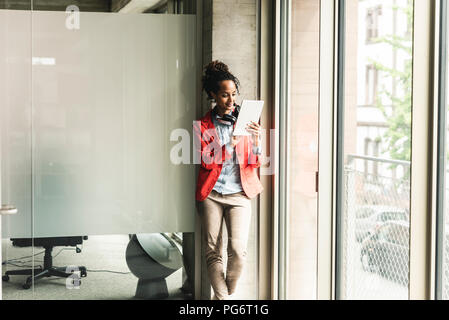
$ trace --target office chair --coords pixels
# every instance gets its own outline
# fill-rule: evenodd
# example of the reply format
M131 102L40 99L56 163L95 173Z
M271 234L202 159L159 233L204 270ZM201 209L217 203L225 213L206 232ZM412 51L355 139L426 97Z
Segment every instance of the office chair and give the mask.
M33 269L15 270L6 271L4 276L2 278L3 281L9 281L11 275L30 275L22 287L25 289L29 289L34 281L36 281L44 277L49 277L53 276L65 278L69 277L74 273L73 268L76 271L80 271L80 277L87 277L87 272L85 266L69 267L70 272L67 272L67 267L53 267L52 251L55 246L75 246L77 254L82 251L77 246L83 243L83 240L87 240L88 236L77 236L73 237L62 237L40 238L34 238L34 240L29 238L17 238L11 239L13 246L22 247L27 247L31 246L42 247L45 249L44 262L44 267L37 268ZM77 285L81 285L81 280L77 279ZM74 278L72 282L76 282Z

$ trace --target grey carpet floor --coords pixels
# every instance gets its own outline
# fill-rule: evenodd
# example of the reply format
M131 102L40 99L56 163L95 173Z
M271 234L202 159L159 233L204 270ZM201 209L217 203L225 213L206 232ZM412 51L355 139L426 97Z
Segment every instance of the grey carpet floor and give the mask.
M8 282L2 282L3 300L29 300L33 299L42 300L87 300L98 299L112 300L135 299L134 296L138 279L128 269L125 258L125 252L129 240L128 235L112 235L107 236L89 236L88 240L83 243L81 253L76 253L74 249L59 247L53 249L53 264L57 266L78 265L87 267L87 277L81 279L81 284L78 289L70 289L70 286L66 286L66 279L62 278L51 277L38 280L33 287L27 290L22 288L27 276L11 276ZM43 248L29 248L21 248L13 247L9 239L2 239L2 257L4 261L32 255L38 253L34 259L35 265L43 264ZM169 294L168 299L190 299L191 296L183 294L180 289L182 285L182 268L166 278ZM20 265L31 265L31 258L23 258L20 264L17 260L13 263ZM2 271L21 269L16 266L8 264L3 266Z

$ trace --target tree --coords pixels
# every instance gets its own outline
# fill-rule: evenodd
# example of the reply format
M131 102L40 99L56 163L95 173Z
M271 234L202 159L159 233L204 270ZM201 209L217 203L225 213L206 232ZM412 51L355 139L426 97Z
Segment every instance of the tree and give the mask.
M370 59L375 68L385 77L396 83L398 91L393 90L393 86L387 87L384 85L377 93L376 105L381 111L386 121L388 128L383 136L385 149L382 152L388 152L391 159L410 161L411 151L411 119L412 85L412 64L413 4L413 0L407 0L407 4L405 7L393 6L393 10L399 10L406 15L410 31L404 35L398 35L394 34L386 35L376 38L374 42L379 43L383 43L391 47L395 55L401 52L405 56L410 58L405 60L404 69L400 70L387 66L381 62ZM382 104L386 97L391 103L391 108L387 108Z

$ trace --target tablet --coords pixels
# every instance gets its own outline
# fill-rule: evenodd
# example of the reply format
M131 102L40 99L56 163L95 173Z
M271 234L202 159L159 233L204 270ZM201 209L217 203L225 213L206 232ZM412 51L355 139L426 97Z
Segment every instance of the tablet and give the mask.
M233 136L238 136L244 135L248 136L252 134L246 130L247 124L251 123L251 121L258 123L260 118L264 103L264 101L254 100L243 100L240 110L236 125L233 132Z

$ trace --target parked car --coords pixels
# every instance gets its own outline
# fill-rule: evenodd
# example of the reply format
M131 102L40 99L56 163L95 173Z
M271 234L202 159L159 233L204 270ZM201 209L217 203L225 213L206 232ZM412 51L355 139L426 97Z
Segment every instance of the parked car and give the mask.
M409 223L402 221L389 221L380 226L374 233L366 238L362 243L360 256L363 270L370 272L375 272L386 278L390 279L403 285L408 285L409 273Z
M365 206L359 207L356 211L355 228L355 232L356 240L360 242L382 225L388 221L398 221L409 222L409 215L406 209L395 207L390 206L368 205Z

